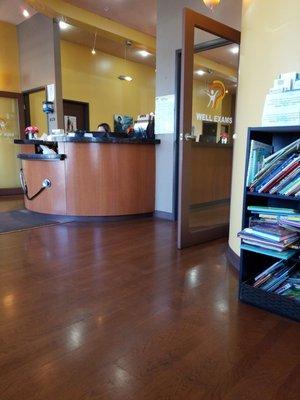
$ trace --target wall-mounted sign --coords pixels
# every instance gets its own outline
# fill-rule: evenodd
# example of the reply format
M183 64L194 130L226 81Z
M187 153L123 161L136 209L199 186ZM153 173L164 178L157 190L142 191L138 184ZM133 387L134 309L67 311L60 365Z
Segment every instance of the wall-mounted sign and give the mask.
M209 85L208 89L203 89L203 92L209 97L209 101L207 107L212 109L216 109L225 96L226 93L226 89L222 81L215 80Z
M155 120L155 134L173 134L175 129L175 95L167 95L161 96L156 97Z
M198 113L196 113L196 118L198 121L211 122L228 124L232 124L233 120L232 117L227 117L216 115L214 116L206 114Z
M294 72L290 73L280 74L278 78L274 82L274 86L270 90L266 97L263 113L262 122L262 126L289 126L300 125L300 77L299 73Z

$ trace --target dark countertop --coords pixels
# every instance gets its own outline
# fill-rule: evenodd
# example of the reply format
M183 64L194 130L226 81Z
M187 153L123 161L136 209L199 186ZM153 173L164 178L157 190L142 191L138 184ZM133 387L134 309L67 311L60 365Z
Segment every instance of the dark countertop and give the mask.
M59 142L82 143L92 143L115 144L144 144L151 145L160 144L161 141L158 139L142 139L120 138L106 138L101 137L97 138L75 137L61 136L63 137L57 137L52 141L46 141L35 139L31 140L27 139L20 139L14 140L14 144L33 145L53 145Z
M53 145L57 142L50 141L46 141L35 139L15 139L14 142L15 144L30 145Z

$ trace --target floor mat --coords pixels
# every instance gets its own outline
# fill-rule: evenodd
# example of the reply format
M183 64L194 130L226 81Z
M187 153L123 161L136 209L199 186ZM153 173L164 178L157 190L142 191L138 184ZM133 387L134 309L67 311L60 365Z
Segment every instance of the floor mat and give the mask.
M1 212L0 215L0 234L31 229L51 225L53 225L70 222L74 221L74 217L64 216L50 215L31 212L27 210L13 210L15 211Z

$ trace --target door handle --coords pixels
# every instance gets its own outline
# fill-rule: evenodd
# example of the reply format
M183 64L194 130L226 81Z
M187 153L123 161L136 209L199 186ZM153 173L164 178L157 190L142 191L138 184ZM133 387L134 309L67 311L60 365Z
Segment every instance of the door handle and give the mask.
M186 134L180 133L179 137L181 142L182 141L185 139L187 141L194 140L198 142L200 137L200 135L194 135L192 132L191 134L189 133Z
M196 136L192 134L188 133L184 135L186 141L195 140L196 140L197 136Z

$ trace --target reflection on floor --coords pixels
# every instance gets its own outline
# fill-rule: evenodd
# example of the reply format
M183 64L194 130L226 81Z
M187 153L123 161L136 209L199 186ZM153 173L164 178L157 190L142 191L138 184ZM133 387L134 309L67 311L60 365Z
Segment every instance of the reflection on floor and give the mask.
M4 212L9 211L22 209L24 208L24 204L23 195L19 195L17 196L0 196L0 212Z
M204 228L227 224L229 223L230 206L229 202L224 202L226 203L222 203L211 205L200 207L190 209L190 219L189 217L190 228L195 229L199 229L199 230Z
M139 220L104 223L72 223L1 235L0 244L0 400L189 400L210 399L235 400L239 399L298 400L300 391L300 356L299 352L300 334L299 324L238 302L237 297L238 276L227 263L225 255L227 240L220 240L178 251L176 247L176 224L168 221L147 218Z

